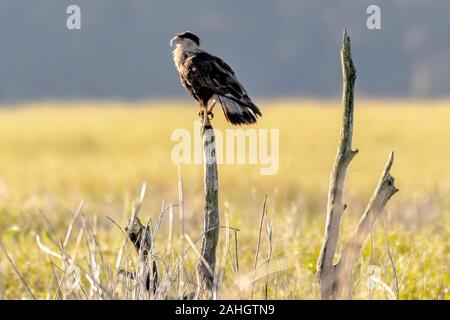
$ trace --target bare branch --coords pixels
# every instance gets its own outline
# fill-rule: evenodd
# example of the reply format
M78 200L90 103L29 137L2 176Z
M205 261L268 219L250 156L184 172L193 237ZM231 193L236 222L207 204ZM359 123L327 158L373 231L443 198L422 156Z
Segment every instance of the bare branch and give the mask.
M336 279L337 283L336 288L336 298L345 298L349 297L349 288L352 270L363 247L366 241L370 231L378 216L382 212L390 198L398 191L394 184L394 179L390 172L394 158L394 152L392 151L372 197L356 229L345 245L342 255L336 267Z
M341 62L343 74L343 103L342 125L337 153L330 179L330 184L328 196L327 213L327 218L324 239L317 267L317 275L318 279L321 283L321 293L323 299L331 296L333 273L333 259L335 255L339 237L342 214L345 208L342 197L345 179L348 167L351 161L358 151L352 151L352 142L354 111L354 95L353 93L356 74L351 55L350 39L344 29L343 40L343 46L341 50Z

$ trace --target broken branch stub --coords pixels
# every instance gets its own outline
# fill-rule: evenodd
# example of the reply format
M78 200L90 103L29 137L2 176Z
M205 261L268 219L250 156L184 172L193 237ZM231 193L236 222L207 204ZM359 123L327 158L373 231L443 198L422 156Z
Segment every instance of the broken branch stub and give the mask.
M145 286L148 291L156 292L158 281L158 274L156 261L153 259L151 259L152 247L152 239L150 230L149 226L144 226L138 217L134 215L133 219L125 229L127 231L129 239L133 244L137 252L140 257L144 267L145 273ZM150 260L152 260L152 273L149 272L150 268Z

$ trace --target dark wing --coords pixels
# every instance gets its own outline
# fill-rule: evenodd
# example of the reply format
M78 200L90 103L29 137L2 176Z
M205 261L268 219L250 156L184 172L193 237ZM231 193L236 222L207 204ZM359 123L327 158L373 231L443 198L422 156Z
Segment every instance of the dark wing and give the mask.
M246 124L255 123L257 118L261 113L257 106L252 102L245 90L238 80L233 70L221 59L202 51L186 59L183 70L180 75L183 83L193 96L205 106L207 106L209 99L214 95L218 96L226 117L228 121L234 124Z

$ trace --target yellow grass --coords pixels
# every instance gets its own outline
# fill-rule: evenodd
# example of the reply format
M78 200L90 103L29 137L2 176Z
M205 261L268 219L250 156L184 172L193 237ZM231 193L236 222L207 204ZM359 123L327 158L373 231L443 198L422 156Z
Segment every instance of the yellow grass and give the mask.
M91 220L96 217L98 238L108 263L114 266L116 254L123 238L120 232L105 216L125 225L129 199L138 195L142 182L148 182L148 192L141 215L146 221L150 216L155 222L163 200L168 204L177 202L177 167L171 161L171 133L178 128L185 128L192 132L198 111L192 102L163 102L147 103L49 103L0 109L0 235L3 243L34 294L39 298L53 298L57 291L56 279L61 276L61 262L40 251L35 240L35 232L45 238L47 225L43 213L53 223L53 233L63 239L72 215L81 200L86 202L84 213ZM366 246L355 274L355 298L390 298L393 293L403 299L448 299L449 274L450 198L450 101L370 101L356 102L354 146L361 151L351 164L344 197L349 206L343 227L345 237L351 231L369 199L391 150L396 152L393 174L400 192L388 204L387 239L384 234L382 222L376 225L372 243ZM229 213L232 226L240 229L238 247L240 275L252 271L258 232L258 225L264 194L268 195L268 217L273 226L273 268L280 267L268 279L268 298L285 299L319 298L318 288L314 281L315 264L322 239L329 174L336 151L341 109L339 101L283 101L259 102L264 114L256 128L280 129L280 169L277 175L261 177L258 165L220 165L219 170L219 196L222 223L225 211ZM200 234L202 227L202 166L185 164L182 168L185 187L186 232L193 238ZM0 298L27 298L27 294L4 255L0 251ZM230 256L221 293L223 297L249 298L248 289L238 293L234 282L237 278ZM389 289L378 286L372 291L368 289L369 265L379 266L379 278ZM157 251L160 255L164 250L168 225L164 219ZM263 289L266 280L265 276L255 282L254 298L264 298ZM223 130L228 127L219 109L215 111L214 127ZM387 246L391 252L401 285L396 292L392 263L387 256ZM267 250L267 238L264 232L260 261L264 261ZM218 256L222 256L225 240L222 232ZM179 231L175 215L175 232ZM80 261L87 257L80 252Z

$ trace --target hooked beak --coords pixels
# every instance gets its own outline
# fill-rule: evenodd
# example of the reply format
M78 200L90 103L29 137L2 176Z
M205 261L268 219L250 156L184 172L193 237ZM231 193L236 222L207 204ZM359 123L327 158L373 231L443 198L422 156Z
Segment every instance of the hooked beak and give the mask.
M182 43L182 39L180 37L176 36L172 39L171 38L170 45L173 49L176 46L180 45Z

